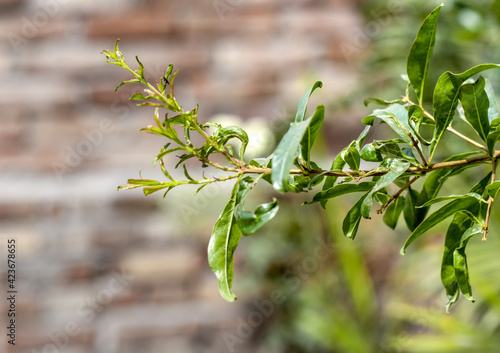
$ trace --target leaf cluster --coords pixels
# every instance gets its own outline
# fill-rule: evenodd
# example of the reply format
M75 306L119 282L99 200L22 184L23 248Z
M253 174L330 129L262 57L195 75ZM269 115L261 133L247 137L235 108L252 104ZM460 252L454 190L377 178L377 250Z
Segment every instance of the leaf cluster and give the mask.
M345 236L354 240L362 219L370 219L374 204L379 204L378 213L383 213L383 222L393 230L401 217L411 233L400 251L404 256L407 247L435 226L453 216L445 237L441 276L449 301L447 308L457 300L460 293L473 302L465 248L473 236L480 234L486 239L492 204L500 189L500 181L496 180L496 162L500 154L494 147L500 135L500 122L498 109L491 83L478 73L500 67L496 64L481 64L458 74L447 71L440 76L434 88L431 113L424 104L425 90L430 60L435 46L437 25L442 5L432 11L424 20L411 47L407 61L407 88L402 97L389 101L378 98L367 98L364 105L373 104L382 106L361 120L365 127L358 137L336 155L329 168L323 169L311 159L311 151L325 117L325 107L319 104L311 115L307 115L308 98L323 85L318 81L311 86L299 101L295 118L272 154L266 157L245 160L245 149L249 141L247 133L240 127L198 122L198 107L185 112L175 99L173 66L169 65L165 74L155 86L144 77L144 67L137 57L138 69L130 69L116 43L113 51L103 51L109 63L120 66L132 73L133 79L118 84L139 83L145 86L144 93L135 93L130 99L143 101L137 105L155 107L154 124L140 130L168 139L152 163L158 163L167 180L131 179L118 189L130 189L142 187L145 195L161 190L167 192L178 185L197 184L200 189L209 184L234 179L235 183L228 201L214 226L208 248L208 261L218 280L220 293L225 300L232 301L237 298L232 290L234 253L243 235L251 235L276 215L279 207L276 199L260 205L253 212L244 208L246 198L257 183L266 181L278 192L307 192L322 183L322 187L307 204L318 203L325 208L330 199L347 194L357 193L361 195L345 216L341 227ZM480 177L466 194L438 196L446 180L469 168L490 163L492 171ZM434 158L445 133L452 133L471 145L472 149L434 164ZM223 177L192 178L185 163L190 159L198 160L202 167L225 172ZM185 179L176 181L169 173L163 159L175 151L178 161L174 168L183 167ZM387 126L393 136L389 139L368 141L369 132L377 123ZM469 124L477 136L468 136L454 129L451 122L458 116ZM191 134L201 135L203 143L197 147ZM235 139L241 143L237 154L231 143ZM414 183L421 178L426 178L418 191ZM429 210L433 204L444 204L430 214ZM375 168L363 169L367 162L376 163ZM168 110L160 120L160 109ZM222 157L224 163L215 162Z

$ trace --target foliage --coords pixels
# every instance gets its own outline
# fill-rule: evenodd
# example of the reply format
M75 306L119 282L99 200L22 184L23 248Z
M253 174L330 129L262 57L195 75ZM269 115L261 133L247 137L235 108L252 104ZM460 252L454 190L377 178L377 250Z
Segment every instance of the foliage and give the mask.
M117 41L113 50L103 50L109 63L122 67L134 75L132 79L121 83L115 88L134 82L146 85L145 93L136 93L130 99L143 101L138 105L155 107L155 125L140 130L162 136L168 140L152 163L158 163L167 180L131 179L118 189L130 189L142 187L145 195L162 190L164 195L177 186L191 184L199 185L199 190L209 184L235 179L235 183L229 199L213 229L208 249L209 264L218 278L220 293L225 300L232 301L237 298L232 290L234 253L242 235L250 235L274 217L279 209L276 200L261 205L253 212L244 210L245 199L254 186L261 181L269 183L280 193L290 192L299 193L306 192L323 182L322 189L306 204L319 202L323 207L333 198L346 194L361 193L360 197L344 218L341 229L346 237L354 239L361 220L370 218L374 202L380 204L379 213L384 213L383 221L391 228L395 228L401 215L411 233L401 250L404 255L407 247L428 232L431 228L453 216L446 237L441 269L441 278L449 299L447 308L458 300L459 293L473 301L465 249L471 238L479 234L486 240L492 204L498 192L500 183L496 179L496 162L500 155L494 148L500 133L500 121L491 83L482 76L473 78L484 71L500 67L496 64L477 65L459 74L447 71L440 76L435 86L432 100L433 114L424 107L429 64L436 41L436 30L441 5L429 14L420 27L407 59L407 88L402 97L391 101L374 98L366 99L365 104L374 103L383 106L361 120L365 127L359 136L341 151L334 159L330 168L323 169L311 160L311 150L324 120L325 108L320 104L311 115L307 117L307 103L312 93L322 86L322 82L315 82L299 101L296 117L272 154L264 158L245 160L245 149L248 143L247 132L236 126L222 126L212 122L202 123L198 122L198 107L186 112L175 99L173 66L169 65L164 77L154 86L144 76L144 67L137 57L138 69L134 70L129 67L119 49ZM491 172L481 176L467 193L438 196L441 188L448 178L459 174L470 168L485 164L491 164ZM473 149L434 163L434 157L440 154L444 134L453 133L471 145ZM210 167L227 173L222 177L192 178L185 163L191 159L199 160L203 168ZM174 152L179 153L176 168L182 165L186 177L182 180L173 179L162 158ZM371 128L380 123L387 125L394 134L393 139L366 141ZM458 131L451 124L457 115L470 124L477 136L469 136ZM175 116L160 118L160 108L173 112ZM443 206L428 215L431 205L445 202ZM417 191L414 182L425 178L422 188ZM364 170L367 162L377 163L372 169ZM192 134L203 139L203 144L196 144ZM234 140L239 141L239 149L235 147ZM393 184L399 189L392 193ZM477 137L484 143L476 142Z

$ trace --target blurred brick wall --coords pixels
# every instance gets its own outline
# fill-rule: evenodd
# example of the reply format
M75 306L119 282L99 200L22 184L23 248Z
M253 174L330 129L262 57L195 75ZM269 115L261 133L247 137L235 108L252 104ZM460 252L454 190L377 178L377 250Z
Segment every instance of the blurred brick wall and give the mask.
M356 78L355 69L340 50L340 43L352 41L353 28L360 25L360 17L351 1L273 1L185 0L181 1L89 0L0 0L0 122L0 252L5 260L6 239L13 237L18 240L18 335L16 350L8 350L4 334L0 334L0 351L89 353L229 352L222 337L223 332L236 326L242 311L242 303L228 304L219 297L216 280L207 265L206 248L211 228L223 205L225 186L192 200L191 190L181 190L164 200L159 196L143 197L141 191L117 192L116 186L137 175L141 167L145 178L161 178L159 171L150 167L152 159L164 142L136 131L152 122L152 111L146 108L136 108L127 99L137 87L124 87L113 93L115 85L128 77L125 71L105 63L101 50L112 48L115 38L121 38L121 48L130 64L138 53L150 78L158 80L170 62L181 70L176 82L178 99L187 109L199 102L203 119L208 121L215 113L231 114L247 122L291 118L297 100L315 79L321 79L325 85L314 99L324 102L351 86ZM238 347L240 352L253 352L258 343L247 340ZM1 300L0 318L6 321L7 301ZM0 265L2 285L4 291L6 266Z

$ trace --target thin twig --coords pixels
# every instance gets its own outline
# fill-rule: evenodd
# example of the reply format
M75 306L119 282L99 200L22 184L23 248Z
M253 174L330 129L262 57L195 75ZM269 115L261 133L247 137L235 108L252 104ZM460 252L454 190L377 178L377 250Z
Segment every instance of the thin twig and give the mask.
M421 177L417 175L418 176L416 176L405 184L402 188L387 201L377 212L379 214L383 213L390 204L395 200L409 187L417 180Z
M450 126L449 127L448 125L447 130L452 133L478 148L479 148L485 151L488 151L487 147L486 147L479 143L462 134ZM428 112L420 106L423 110L423 114L430 119L434 121L435 121L435 119L433 115ZM402 96L403 100L411 105L416 105L415 103L410 100L408 96Z
M494 200L491 194L488 200L488 205L485 222L485 226L483 235L482 240L484 243L487 239L486 236L488 232L488 229L491 211L492 205ZM491 183L495 182L496 176L496 159L493 159L492 164L492 170Z

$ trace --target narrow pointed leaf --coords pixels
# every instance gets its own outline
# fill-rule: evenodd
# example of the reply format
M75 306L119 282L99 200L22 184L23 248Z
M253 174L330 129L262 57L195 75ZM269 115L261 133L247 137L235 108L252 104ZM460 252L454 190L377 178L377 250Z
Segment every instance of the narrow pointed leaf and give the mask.
M364 105L367 106L370 104L375 104L388 106L397 103L399 103L404 102L401 99L388 101L383 99L373 97L369 97L364 100Z
M415 190L409 186L407 195L405 198L405 203L403 211L405 222L409 230L413 232L417 226L416 221L417 217L416 216L416 207L417 201L419 197L419 193Z
M348 212L343 222L343 234L350 239L354 239L357 233L362 216L361 213L361 206L363 202L367 195L366 193L362 198L359 199L356 203Z
M341 155L341 153L339 153L334 159L331 166L330 170L337 170L342 171L345 165L346 164ZM329 189L334 186L336 181L337 181L338 177L332 176L327 176L323 185L322 191L325 191ZM320 201L321 206L324 208L326 207L327 199Z
M489 133L490 123L488 113L490 107L490 103L485 88L486 81L481 75L476 82L472 84L465 84L461 86L459 97L463 107L466 120L468 121L483 141L486 141Z
M371 190L374 186L376 182L361 182L357 184L348 183L336 185L326 190L322 191L315 195L310 203L319 202L351 193L362 192L366 192Z
M429 62L432 55L435 43L437 24L440 10L443 6L443 4L435 9L426 17L419 30L415 40L410 50L407 62L407 74L412 86L417 94L418 100L421 104L423 100L423 95L425 82L428 72Z
M436 127L434 131L433 139L430 148L430 155L433 156L436 148L444 132L451 123L457 109L459 93L461 85L469 78L483 71L500 67L500 65L494 64L483 64L474 67L460 74L454 74L448 71L441 75L435 87L433 99L434 117L436 121Z
M470 228L472 221L465 213L457 213L454 217L447 231L445 238L444 250L441 267L441 281L448 297L448 302L446 306L447 312L452 304L456 302L459 296L459 288L455 273L454 262L454 256L453 256L455 249L459 246L462 235Z
M301 142L300 150L301 158L309 169L310 163L310 152L323 122L324 120L324 114L325 110L323 105L319 105L316 109L315 113L312 115L311 120L307 129Z
M372 114L362 119L362 123L372 126L375 118L378 118L385 122L394 132L398 134L405 143L412 144L412 140L409 136L411 129L408 122L408 114L405 108L398 104L394 104L385 109L379 109L375 110Z
M387 174L383 175L376 183L372 190L368 193L363 202L361 208L361 213L364 218L369 218L372 207L373 202L373 198L374 194L389 185L406 171L411 164L407 161L396 159L387 159L384 163L386 168L389 170Z
M234 253L242 235L241 231L237 225L234 216L234 212L236 205L236 201L239 185L238 181L232 190L231 197L222 212L213 229L208 248L208 259L210 267L215 274L218 280L219 290L222 297L229 302L235 301L236 297L232 290L233 271L234 263Z
M389 227L394 230L397 226L398 220L404 208L405 204L405 198L403 197L399 197L391 203L387 208L387 209L384 214L383 219L384 223Z
M314 90L322 87L322 83L321 81L317 81L311 86L307 92L303 95L298 104L297 111L295 119L295 122L302 122L304 119L306 114L307 106L310 97Z
M436 197L441 188L448 179L448 178L458 174L465 169L469 168L471 166L459 166L459 167L437 170L430 173L426 178L421 191L418 196L418 199L414 205L416 207L421 206L430 200ZM412 224L416 228L425 218L429 209L427 206L414 209L413 213L415 218L412 223L408 218L407 220L407 224ZM459 154L446 159L445 162L452 161L462 160L478 154L480 152L469 152L467 153Z
M447 311L457 300L459 296L459 288L455 272L454 261L454 252L460 245L462 237L467 230L472 227L473 223L472 219L467 214L460 212L455 215L446 233L441 268L441 280L446 291L449 300L446 306ZM482 195L491 178L491 173L488 173L485 177L478 182L469 192ZM481 208L474 204L467 210L476 215Z
M309 125L310 120L291 123L290 127L286 134L283 137L273 154L273 165L271 177L273 186L277 191L284 193L287 189L289 175L289 171L293 164L294 160L297 156L298 148Z
M251 235L266 223L275 217L279 209L278 203L276 199L271 202L259 205L255 211L253 212L246 211L243 206L246 198L250 190L261 177L254 179L251 177L244 177L239 183L239 189L236 202L235 213L234 213L238 226L244 235Z
M463 198L457 199L450 202L443 206L428 217L421 223L416 228L406 241L402 249L401 250L401 254L404 255L406 250L408 246L425 233L433 227L439 223L443 221L452 215L456 213L461 211L468 210L471 206L479 204L479 200L473 196L468 196Z
M460 246L454 250L453 257L453 264L454 266L456 279L461 292L467 299L473 302L475 301L472 295L472 291L469 274L467 262L467 258L465 253L465 249L469 240L474 236L483 233L483 228L479 225L475 224L464 233L460 241Z

